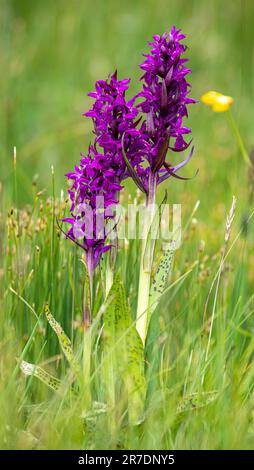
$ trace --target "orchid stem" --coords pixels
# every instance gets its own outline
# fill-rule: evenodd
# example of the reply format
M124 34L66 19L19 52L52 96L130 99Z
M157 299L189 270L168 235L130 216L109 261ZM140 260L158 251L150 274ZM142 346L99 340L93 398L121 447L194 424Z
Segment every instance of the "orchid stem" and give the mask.
M149 189L146 204L146 211L145 226L142 240L141 255L139 282L138 299L137 310L136 327L143 343L145 345L149 321L149 299L151 278L155 243L152 231L152 227L155 215L156 190L157 176L156 174L151 173L149 183Z
M91 373L91 366L92 344L92 317L93 295L93 269L90 262L89 255L88 256L87 268L88 272L88 279L86 278L84 289L83 322L83 330L84 328L83 337L83 381L84 385L85 405L86 408L89 408L91 404L90 377Z
M110 265L110 263L107 263L106 273L105 278L105 289L106 299L108 295L112 286L113 282L113 271Z

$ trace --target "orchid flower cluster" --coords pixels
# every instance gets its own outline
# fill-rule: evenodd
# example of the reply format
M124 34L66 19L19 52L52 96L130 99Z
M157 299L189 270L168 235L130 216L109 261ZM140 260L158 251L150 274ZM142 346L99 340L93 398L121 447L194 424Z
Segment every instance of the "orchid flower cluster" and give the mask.
M122 153L123 146L133 168L137 168L139 175L144 172L141 165L146 151L147 144L137 127L137 116L139 112L134 105L134 99L126 102L125 95L130 79L118 80L116 71L107 81L96 81L96 91L88 94L95 99L94 106L84 115L93 118L95 139L93 145L89 146L88 156L81 154L80 164L74 170L66 175L69 180L74 180L69 193L72 204L70 209L72 216L62 220L72 225L67 236L85 250L88 270L91 276L102 255L112 247L106 244L107 234L103 223L100 231L96 225L97 220L96 203L99 197L104 198L105 219L113 217L112 213L109 209L119 202L119 192L124 188L120 183L130 175ZM90 237L84 237L80 243L77 235L77 221L81 220L81 227L82 233L86 233L84 212L90 213L92 208L92 223L86 223L94 228Z
M188 59L182 57L187 47L181 42L186 38L180 31L173 26L170 32L162 35L155 35L149 44L151 49L140 66L143 73L141 77L141 90L128 101L125 95L129 87L130 79L119 80L116 71L106 80L100 80L95 83L95 91L88 94L94 101L90 110L83 115L93 120L94 134L94 141L89 147L87 155L81 154L80 164L71 172L65 176L73 182L69 193L71 201L71 216L63 220L71 224L67 236L85 250L88 270L91 277L103 254L111 248L107 240L107 233L94 225L90 235L80 239L74 229L78 220L82 229L86 228L84 203L89 210L90 218L94 223L96 216L96 197L103 196L104 223L113 218L113 207L119 202L119 193L123 188L123 181L131 177L139 188L145 194L147 203L154 202L157 186L170 177L185 179L176 173L187 163L192 156L193 148L185 160L180 163L175 163L174 154L186 150L192 141L186 142L186 137L192 131L183 124L183 119L188 116L187 106L196 101L189 97L190 86L185 77L192 71L185 65ZM167 155L170 148L172 160L168 162ZM82 207L77 214L76 207Z
M171 176L182 179L175 172L188 162L192 154L192 151L188 158L181 163L176 165L168 163L166 160L167 153L169 148L174 152L180 152L187 149L191 142L187 143L184 138L185 134L190 134L191 130L189 128L182 125L183 118L188 116L187 105L197 102L188 96L190 90L190 86L187 82L185 77L192 71L184 65L189 59L181 57L187 47L180 42L186 37L179 31L174 26L169 34L165 33L161 36L157 35L153 37L154 41L149 43L151 50L149 54L145 54L146 60L139 66L145 72L141 79L143 83L143 90L136 96L144 98L143 102L138 106L145 117L141 129L147 137L149 145L149 152L146 157L150 167L150 174L153 174L157 185ZM148 193L149 187L147 181L143 181ZM170 145L173 139L174 143Z

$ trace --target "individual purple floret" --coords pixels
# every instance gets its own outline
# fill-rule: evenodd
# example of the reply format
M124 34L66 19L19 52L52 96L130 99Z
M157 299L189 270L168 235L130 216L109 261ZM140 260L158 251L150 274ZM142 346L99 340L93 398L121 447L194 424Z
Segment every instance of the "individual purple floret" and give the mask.
M167 153L169 148L174 152L180 152L188 148L191 141L187 143L185 139L186 135L190 134L191 130L182 124L183 118L188 116L187 105L196 102L194 99L188 97L190 90L190 86L186 80L186 75L192 71L184 65L189 60L182 57L187 47L180 42L186 37L173 26L170 33L165 33L161 36L157 35L153 37L153 42L150 42L151 49L150 53L144 55L146 59L140 66L144 73L141 79L143 83L143 89L137 96L145 99L137 106L146 115L146 119L141 126L142 133L147 135L147 140L149 144L150 148L147 158L152 173L158 184L170 176L180 177L174 173L187 163L191 157L193 149L187 159L179 164L175 164L166 162Z

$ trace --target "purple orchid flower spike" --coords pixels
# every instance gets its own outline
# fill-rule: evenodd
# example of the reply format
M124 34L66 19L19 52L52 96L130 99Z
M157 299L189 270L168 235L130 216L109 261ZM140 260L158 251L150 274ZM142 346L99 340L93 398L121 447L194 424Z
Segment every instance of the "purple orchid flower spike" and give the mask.
M107 244L107 234L105 234L105 220L113 217L113 206L118 203L119 193L123 188L121 184L127 177L136 175L136 181L141 181L140 177L144 175L145 171L142 167L143 158L145 151L149 146L137 126L139 122L137 118L139 111L134 105L135 99L127 101L125 95L129 85L130 79L118 80L116 71L105 81L101 80L96 82L95 91L88 94L95 99L93 106L85 115L93 119L95 139L93 144L89 148L88 156L81 155L80 165L75 167L74 171L67 174L67 178L73 181L69 194L71 201L71 216L63 220L72 225L66 235L70 239L85 250L88 271L91 278L103 254L112 247ZM104 212L104 219L100 218L102 226L98 231L98 213ZM103 208L95 207L99 198L103 198ZM138 183L143 191L142 183Z
M87 95L95 99L94 106L84 115L93 119L95 138L95 147L99 146L104 156L107 160L110 171L114 172L115 178L119 183L131 175L137 184L139 181L140 189L145 191L140 178L144 175L145 171L142 166L144 156L149 149L149 145L143 132L137 128L141 118L138 118L139 110L134 106L135 98L127 101L125 96L129 86L130 79L117 80L117 71L105 81L97 81L95 86L96 90Z
M182 124L184 117L188 117L187 105L197 102L188 96L190 91L190 86L185 77L192 71L184 65L189 60L182 57L187 47L181 43L185 37L180 30L173 26L170 33L165 33L161 36L157 35L153 37L153 42L150 42L151 50L149 54L144 54L145 60L140 66L144 73L141 79L143 83L143 89L135 98L141 97L144 100L136 107L146 114L146 119L141 126L141 131L146 138L149 145L149 151L146 157L149 164L150 170L149 182L143 180L143 184L148 187L155 186L171 176L186 180L175 173L188 162L193 153L192 149L187 159L178 165L170 164L166 159L169 148L174 152L181 152L187 149L191 142L187 143L184 137L192 132L190 129Z
M66 236L84 250L86 254L86 263L91 285L95 268L99 263L102 255L110 249L111 245L107 243L107 222L114 217L112 207L118 202L115 198L116 191L118 191L122 188L119 184L114 173L110 169L108 162L101 153L96 152L94 147L90 146L89 151L87 156L82 155L79 166L76 166L72 172L65 174L67 178L72 181L72 185L68 192L71 202L71 216L63 219L63 222L69 223L71 226L68 232L64 232Z

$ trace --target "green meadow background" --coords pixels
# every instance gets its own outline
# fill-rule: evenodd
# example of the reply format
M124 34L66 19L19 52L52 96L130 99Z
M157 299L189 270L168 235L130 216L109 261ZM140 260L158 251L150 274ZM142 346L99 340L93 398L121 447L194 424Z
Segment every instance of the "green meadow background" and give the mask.
M43 317L38 327L34 314L42 315L45 302L49 301L52 312L68 333L78 352L81 336L78 326L82 311L83 270L80 261L81 253L60 235L55 224L55 213L61 216L67 210L64 201L67 190L64 174L78 162L80 151L85 152L92 138L90 121L81 115L91 106L87 93L93 89L95 81L106 77L117 68L119 77L131 77L130 95L138 91L142 53L148 51L147 41L155 34L162 33L174 24L186 33L191 69L192 96L198 100L204 92L214 89L234 98L233 114L250 156L254 147L254 84L253 75L254 59L253 36L254 1L250 0L127 0L0 0L0 202L1 248L0 271L1 292L0 349L0 448L217 448L254 448L253 394L254 378L254 289L254 266L253 221L246 222L253 210L254 173L244 162L229 124L227 113L214 113L200 102L190 108L188 125L192 128L195 150L192 160L180 173L192 177L199 168L198 176L189 181L169 180L160 188L159 200L167 189L169 203L182 203L182 224L187 225L181 248L177 251L172 277L177 283L156 310L154 329L149 340L146 365L150 382L145 422L135 429L120 418L115 428L107 417L98 418L89 432L80 419L81 398L61 400L34 378L26 380L17 368L17 357L39 364L59 378L65 376L67 365L59 350L58 342ZM137 295L139 252L135 243L130 243L130 251L121 250L117 264L125 284L129 304L134 318ZM234 194L237 200L236 214L231 230L231 241L237 238L223 266L218 290L212 289L206 312L205 305L219 267L226 220ZM99 372L92 385L95 400L104 401ZM208 359L205 359L213 309L215 317ZM216 400L202 402L203 393L219 393ZM126 194L136 195L134 184L128 181ZM191 267L191 273L183 283L177 280ZM125 417L124 404L120 403L117 414ZM184 156L177 154L167 158L178 162ZM200 407L190 400L199 393ZM182 409L178 404L184 397L188 406ZM13 163L14 145L17 152L16 169ZM200 204L196 214L191 214L198 200Z
M90 101L86 94L93 89L95 80L106 77L117 68L120 76L132 78L130 93L136 92L139 88L141 54L148 50L147 42L153 35L168 29L174 24L183 29L187 36L188 52L193 73L190 79L193 87L192 95L198 99L203 92L210 89L216 89L235 98L234 112L246 143L250 147L253 143L253 28L254 3L250 0L223 1L215 0L204 2L197 0L149 0L145 1L57 0L34 1L30 0L1 0L0 61L0 91L1 95L0 136L1 180L7 192L11 187L12 158L13 146L17 146L19 198L21 202L29 202L31 198L31 179L38 173L40 187L49 189L51 164L55 167L57 190L65 187L64 173L72 168L79 158L79 151L85 151L91 139L91 123L81 115L89 108ZM235 175L242 171L242 161L237 159L235 143L228 130L225 115L214 115L202 105L191 106L190 119L195 145L195 156L188 170L191 175L199 166L200 174L196 181L185 186L173 183L172 192L189 189L200 197L203 191L202 184L211 185L209 202L213 204L220 199L224 200L230 189L235 190Z

